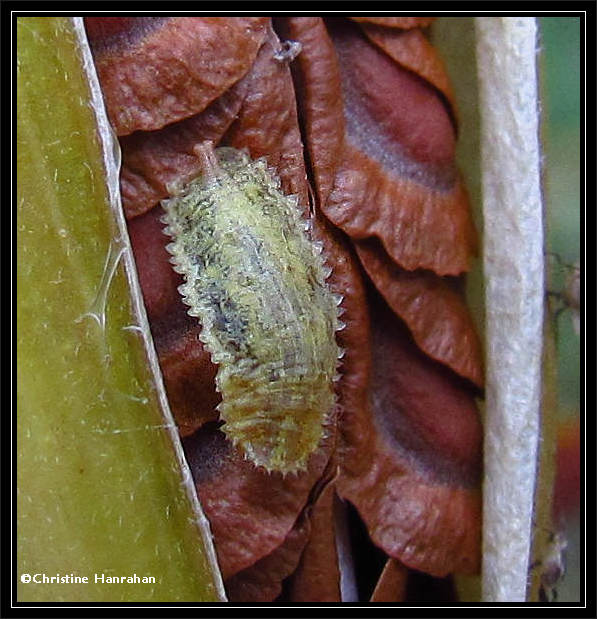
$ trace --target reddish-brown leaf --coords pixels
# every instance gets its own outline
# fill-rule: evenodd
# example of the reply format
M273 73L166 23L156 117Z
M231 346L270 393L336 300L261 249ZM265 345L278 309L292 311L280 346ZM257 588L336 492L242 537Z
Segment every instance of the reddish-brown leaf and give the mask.
M469 210L466 190L459 179L446 191L429 188L385 168L376 160L368 157L359 150L348 144L339 167L334 189L326 206L322 207L329 219L355 239L377 237L382 243L385 250L397 264L408 270L423 269L433 270L440 275L457 275L470 268L471 259L476 251L476 237Z
M340 577L336 547L333 508L334 510L335 489L334 484L330 482L323 490L310 511L311 534L303 553L298 567L292 578L290 585L290 599L294 602L341 602L340 585Z
M447 176L452 170L441 170L442 167L453 168L455 137L452 122L443 102L433 87L421 77L407 71L365 37L357 26L347 22L334 25L329 31L338 54L347 127L351 140L364 149L377 147L377 152L388 150L393 143L413 162L434 165ZM388 143L372 144L373 139L382 140L382 135Z
M276 54L281 50L282 46L277 36L270 27L267 31L267 35L249 75L248 90L237 119L224 138L223 143L240 149L247 148L252 158L265 157L269 164L277 170L285 194L298 194L300 205L307 206L309 197L307 178L303 156L303 148L296 111L296 99L290 70L286 61L277 59Z
M188 316L186 307L182 302L178 289L182 281L181 276L174 272L165 246L170 240L163 232L163 224L159 221L164 211L158 206L151 211L129 222L128 227L144 299L171 409L183 436L190 434L206 422L215 420L219 417L215 408L221 400L215 388L216 367L198 337L202 328L196 320Z
M310 521L305 512L303 512L281 545L269 555L258 561L252 566L236 574L227 580L225 585L229 601L248 603L270 602L279 596L282 591L282 581L294 572L310 535L312 527Z
M129 18L117 25L107 24L106 18L89 17L86 21L97 69L111 122L119 135L127 135L138 130L148 131L162 128L166 125L199 113L241 78L248 71L263 40L269 17L199 17L151 18L143 17ZM104 20L95 24L96 19Z
M369 389L370 409L345 411L341 431L341 473L337 481L339 493L354 504L367 525L372 540L388 554L412 568L440 577L456 571L474 572L479 568L481 507L480 478L482 433L477 409L469 390L461 386L450 371L431 361L418 350L396 318L381 300L373 299L372 332L373 363Z
M199 339L201 326L187 316L184 325L177 329L171 329L155 338L156 347L170 406L182 437L188 436L209 421L215 421L220 417L216 408L222 398L215 388L215 379L217 368L211 361L211 357Z
M164 214L163 209L159 206L144 215L129 222L128 229L136 263L140 283L149 320L153 327L159 323L169 320L173 308L182 304L178 288L182 283L182 277L173 270L170 260L170 255L164 246L170 241L163 231L164 226L160 220Z
M298 41L302 46L302 51L291 67L297 92L298 103L306 138L306 145L311 163L311 170L319 204L325 204L333 186L337 166L340 160L344 139L344 122L339 69L337 59L333 46L322 19L317 17L293 17L280 22L280 27L289 39Z
M324 471L335 443L335 418L329 421L325 438L310 458L307 470L303 473L284 476L278 473L268 474L265 470L256 467L242 456L213 424L205 425L193 435L185 439L184 446L202 506L209 520L223 577L227 579L257 562L281 545L293 526L299 514L306 504L311 490Z
M97 46L106 45L117 35L121 35L124 38L132 38L136 33L139 37L143 31L157 26L163 18L116 17L87 17L84 19L87 34L90 41Z
M130 219L142 214L153 207L156 203L169 195L168 185L185 183L196 177L200 171L200 163L192 148L206 139L218 143L230 125L237 116L247 90L248 78L243 78L212 103L201 113L153 132L136 132L120 139L123 161L121 176L121 191L125 215Z
M483 359L481 344L462 294L455 286L455 282L447 280L430 271L406 271L395 265L387 255L377 240L354 241L360 261L371 280L394 312L404 320L419 347L432 358L444 364L482 389L484 380Z
M343 296L341 320L345 323L345 328L336 334L337 340L344 351L341 363L341 376L336 388L340 413L339 423L347 441L354 434L354 440L368 440L374 431L366 416L360 413L368 408L368 390L371 366L369 313L366 290L357 257L342 232L335 228L323 217L319 215L315 229L316 238L324 242L326 259L334 268L328 281L334 292ZM346 426L343 421L348 417L352 423Z
M454 130L449 112L436 89L426 81L403 68L367 40L356 26L335 21L331 33L339 57L346 128L346 141L342 160L338 168L334 188L323 210L332 221L354 238L378 237L393 260L407 269L427 268L442 275L457 274L468 269L471 256L476 252L476 236L465 190L454 165Z
M554 520L559 527L565 525L567 519L576 517L580 506L581 496L581 434L579 417L575 417L564 422L558 427L557 438L556 469L556 478L554 486L553 510Z
M405 601L409 569L397 560L390 558L386 563L369 602L384 602L393 603Z
M423 28L428 26L437 18L431 17L351 17L351 19L360 22L366 22L392 28L406 29L415 28Z
M446 71L444 63L434 47L419 29L403 31L367 23L362 23L361 27L367 38L394 60L402 66L423 78L435 87L445 96L453 111L455 106L452 87Z

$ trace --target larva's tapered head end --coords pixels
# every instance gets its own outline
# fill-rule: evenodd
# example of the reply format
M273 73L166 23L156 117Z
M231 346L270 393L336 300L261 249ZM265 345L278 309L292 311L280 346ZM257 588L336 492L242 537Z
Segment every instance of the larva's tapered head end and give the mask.
M193 146L193 151L194 153L200 161L203 174L208 179L214 178L222 175L223 173L214 150L214 142L207 140Z

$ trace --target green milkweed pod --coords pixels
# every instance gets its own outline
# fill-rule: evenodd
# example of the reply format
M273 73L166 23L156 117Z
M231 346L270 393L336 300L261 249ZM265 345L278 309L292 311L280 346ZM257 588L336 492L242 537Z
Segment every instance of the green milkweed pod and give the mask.
M328 274L319 246L307 236L308 227L295 197L282 194L279 181L268 169L265 160L252 160L242 151L225 147L214 150L210 142L196 146L195 152L202 160L204 173L164 201L166 233L174 239L168 247L176 271L184 275L185 283L179 288L190 315L198 318L202 325L201 339L218 367L216 385L222 396L219 410L226 436L256 465L285 474L304 470L310 456L323 438L326 420L335 406L334 382L340 352L334 334L342 325L338 319L338 296L332 294L325 281Z

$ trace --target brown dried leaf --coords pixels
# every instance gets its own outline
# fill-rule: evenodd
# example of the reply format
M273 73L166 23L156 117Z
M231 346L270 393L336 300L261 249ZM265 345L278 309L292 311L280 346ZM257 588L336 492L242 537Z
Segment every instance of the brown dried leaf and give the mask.
M296 108L296 99L290 70L286 61L277 59L276 54L281 50L282 46L277 36L270 27L267 31L267 35L248 77L248 91L237 119L224 138L223 143L240 149L247 148L252 158L265 157L269 164L277 170L285 194L298 194L300 205L307 206L309 198L308 185L303 156L303 147L299 129Z
M169 254L165 248L170 239L163 232L163 224L159 221L163 214L162 208L158 206L151 211L129 222L128 228L135 257L139 278L170 405L180 430L181 435L185 436L193 432L204 423L218 419L216 408L221 399L215 388L215 376L217 369L198 337L202 327L195 320L188 316L186 307L182 302L178 289L183 280L172 268Z
M420 30L416 29L404 31L378 26L374 24L362 23L361 27L367 38L394 60L398 63L426 80L441 92L446 98L453 111L455 108L453 90L445 68L444 63L434 47Z
M297 92L299 109L305 133L307 147L312 166L311 171L320 204L325 204L333 186L336 169L341 157L344 139L344 122L340 78L337 59L330 39L322 19L317 17L290 17L281 24L285 36L301 43L302 51L292 65L292 72Z
M243 78L199 114L173 124L155 132L138 132L120 139L123 161L121 176L121 192L125 214L128 219L141 215L169 195L168 184L185 184L201 172L200 163L193 150L197 144L207 140L218 143L238 114L247 90L248 82L247 78Z
M324 471L335 443L335 419L330 419L326 434L319 447L311 456L306 473L284 475L277 473L268 474L264 469L257 468L234 449L223 433L211 424L205 425L193 435L185 439L184 446L203 509L210 522L222 574L225 580L268 555L283 543L308 499L309 493Z
M164 213L159 205L149 212L129 222L128 229L136 263L139 280L143 293L145 305L152 328L157 324L169 318L173 308L182 304L178 288L182 283L182 277L173 270L170 260L170 256L165 247L169 240L163 231L164 226L160 220Z
M128 18L122 29L112 29L112 35L105 37L105 31L92 25L94 20L102 18L86 18L91 44L110 119L118 135L127 135L138 130L150 131L199 113L246 74L251 66L264 37L269 17L218 17Z
M342 232L332 226L323 216L319 215L314 229L315 237L324 242L326 260L334 267L329 279L332 291L343 296L341 307L344 312L340 318L347 326L336 334L337 342L345 351L341 363L341 376L336 388L340 413L339 424L343 426L345 418L349 417L354 422L342 430L349 436L354 432L356 441L358 436L365 440L372 435L373 430L365 417L360 412L368 409L368 388L371 366L369 312L365 286L358 262L353 250ZM360 419L365 423L359 424Z
M408 568L395 559L390 558L386 563L373 593L369 602L387 602L391 603L404 602L406 597L407 584L409 571Z
M335 22L331 33L340 61L346 130L346 143L332 193L322 208L329 219L354 238L378 237L393 260L407 269L426 268L443 275L457 274L468 269L471 256L476 252L476 236L465 191L453 162L455 136L450 116L437 91L421 78L404 69L366 40L355 26Z
M403 29L418 28L423 28L428 26L437 18L431 17L351 17L350 19L359 22L366 22L386 27Z
M221 401L221 397L214 386L217 367L212 363L210 354L206 351L199 337L202 327L189 318L186 322L186 328L173 329L165 336L157 337L155 341L169 403L179 429L180 435L184 437L193 433L205 423L215 421L220 417L216 408Z
M415 162L434 165L445 175L453 174L451 169L441 170L442 167L453 168L455 136L451 120L443 102L434 88L422 78L403 68L364 36L361 29L348 22L335 24L329 30L339 61L348 137L364 149L368 148L386 151L395 142L395 147Z
M334 484L330 482L323 490L310 511L311 533L297 569L290 584L290 599L294 602L340 602L340 576L336 546L333 509L333 504L335 497L335 489Z
M305 511L291 530L282 544L269 555L258 561L252 566L236 574L227 580L225 585L229 602L270 602L279 596L282 591L282 581L294 572L307 542L312 528Z
M430 271L406 271L395 265L387 255L378 241L373 239L354 242L361 263L372 281L394 312L404 320L419 347L432 358L444 364L482 389L484 379L481 343L462 294L454 286L454 282L450 282Z
M477 251L476 236L471 217L465 188L459 178L451 188L445 190L431 189L382 166L377 160L370 158L352 146L347 146L337 175L334 189L326 206L322 208L329 219L356 240L376 236L382 243L385 250L397 264L408 270L423 269L433 270L440 275L457 275L469 269L472 257Z
M448 370L429 360L418 350L396 318L380 299L373 299L372 332L373 365L369 387L371 409L345 411L341 431L341 472L336 484L340 495L354 503L368 527L372 540L388 554L412 568L440 577L456 571L473 572L479 569L480 555L481 493L480 484L482 431L474 399Z

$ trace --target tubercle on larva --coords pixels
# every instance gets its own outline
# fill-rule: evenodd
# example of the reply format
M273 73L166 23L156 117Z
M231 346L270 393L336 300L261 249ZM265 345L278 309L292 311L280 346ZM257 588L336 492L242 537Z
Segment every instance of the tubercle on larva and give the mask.
M335 340L335 332L345 326L339 320L341 296L331 292L326 281L332 271L325 262L322 243L310 239L310 222L305 221L296 198L282 195L279 181L268 168L265 159L252 161L246 153L227 147L215 149L206 142L194 148L207 173L187 184L173 198L164 201L166 232L173 240L168 246L175 270L184 276L185 282L179 289L191 315L200 319L202 326L201 339L219 367L215 382L223 400L218 408L225 423L222 429L234 445L254 464L270 472L293 473L304 470L311 455L323 440L325 423L337 404L334 387L342 354Z

